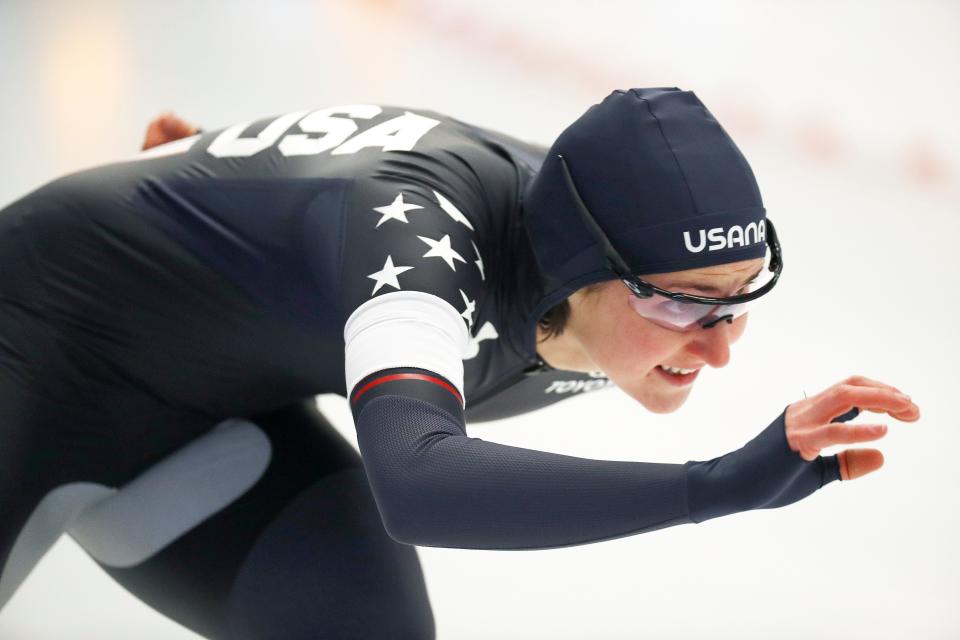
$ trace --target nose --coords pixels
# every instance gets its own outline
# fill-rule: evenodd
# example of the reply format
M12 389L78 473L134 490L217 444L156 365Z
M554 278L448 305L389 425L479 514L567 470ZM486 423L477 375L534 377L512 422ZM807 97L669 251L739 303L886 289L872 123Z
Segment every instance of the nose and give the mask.
M719 368L726 366L730 358L730 344L732 340L731 330L734 326L724 320L715 324L710 328L699 328L692 332L693 338L688 347L694 354L712 367Z

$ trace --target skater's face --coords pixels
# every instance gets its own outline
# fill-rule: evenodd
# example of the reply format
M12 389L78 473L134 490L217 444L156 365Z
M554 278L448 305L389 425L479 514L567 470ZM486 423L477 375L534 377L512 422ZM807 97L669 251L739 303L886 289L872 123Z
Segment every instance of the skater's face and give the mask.
M633 295L620 279L603 282L589 290L584 287L570 296L570 314L563 333L544 342L538 350L546 361L557 368L582 371L601 371L622 390L655 413L669 413L680 407L689 395L699 371L682 376L669 373L660 366L698 370L706 366L721 368L729 362L731 345L744 333L748 314L741 315L731 323L721 321L708 328L697 327L685 332L669 329L640 316L629 303ZM684 271L640 276L643 280L667 290L719 297L727 297L743 292L748 281L764 263L762 258Z

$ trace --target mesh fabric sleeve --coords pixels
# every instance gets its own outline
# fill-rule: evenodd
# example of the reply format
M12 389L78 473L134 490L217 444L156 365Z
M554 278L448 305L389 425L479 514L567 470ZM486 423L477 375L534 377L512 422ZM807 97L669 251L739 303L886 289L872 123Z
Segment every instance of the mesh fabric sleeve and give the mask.
M366 469L389 534L398 541L425 546L490 549L529 549L565 546L604 540L689 522L685 473L683 465L593 460L509 446L467 436L461 419L433 403L413 397L386 394L367 402L357 420L358 437Z
M358 439L368 477L388 533L399 542L427 546L485 549L541 549L591 543L709 519L741 511L782 506L799 500L839 477L835 455L807 462L789 448L784 434L783 413L743 448L709 461L678 464L586 459L504 445L467 436L458 397L436 383L414 378L380 384L376 382L399 374L389 371L376 374L358 384L361 389L375 384L354 407Z

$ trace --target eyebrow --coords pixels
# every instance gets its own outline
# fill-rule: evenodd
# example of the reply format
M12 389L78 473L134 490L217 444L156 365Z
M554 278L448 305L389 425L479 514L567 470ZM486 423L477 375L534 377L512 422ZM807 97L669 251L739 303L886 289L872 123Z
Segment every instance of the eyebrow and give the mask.
M679 281L673 281L669 284L664 286L664 288L669 289L673 287L682 287L705 293L721 293L724 291L719 287L708 285L703 285L695 283ZM758 277L763 270L763 266L743 283L744 285L752 281Z

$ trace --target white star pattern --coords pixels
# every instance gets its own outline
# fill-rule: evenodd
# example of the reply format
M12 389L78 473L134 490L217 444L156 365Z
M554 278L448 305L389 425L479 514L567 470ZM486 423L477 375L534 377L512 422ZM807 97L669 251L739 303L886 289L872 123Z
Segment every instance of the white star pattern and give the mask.
M475 301L470 301L463 290L459 289L461 295L466 306L465 311L461 313L461 316L466 319L468 326L468 330L472 330L473 321L472 316L475 310Z
M499 337L498 333L493 324L488 321L483 324L475 337L470 337L466 351L463 356L463 359L472 359L478 355L481 342L485 340L494 340Z
M421 257L437 257L441 258L449 265L452 270L456 271L454 261L455 260L466 263L466 260L458 253L452 249L449 235L444 235L439 241L423 236L416 236L432 248Z
M375 294L382 286L388 285L397 289L401 289L396 275L415 268L411 266L393 266L392 256L388 255L382 270L369 275L367 277L376 281L375 287L373 289L371 296Z
M474 229L469 221L448 199L435 190L433 192L442 210L449 215L452 219L465 225L473 231Z
M475 251L476 255L478 259L475 262L480 272L482 280L485 280L484 270L483 265L482 258L479 253L477 247L471 239L471 243Z
M375 208L372 210L382 214L382 216L376 225L377 228L389 219L398 220L404 223L409 223L406 217L406 212L412 210L424 208L418 205L404 203L402 191L396 197L390 205Z

